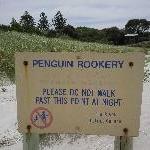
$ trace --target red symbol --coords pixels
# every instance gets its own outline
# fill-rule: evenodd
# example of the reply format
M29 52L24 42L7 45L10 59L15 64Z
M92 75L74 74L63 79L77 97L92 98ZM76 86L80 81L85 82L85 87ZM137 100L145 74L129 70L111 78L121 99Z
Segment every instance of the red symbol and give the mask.
M36 109L32 111L30 118L33 125L36 127L41 129L46 128L50 126L53 120L52 114L51 113L48 109L41 107L37 108Z

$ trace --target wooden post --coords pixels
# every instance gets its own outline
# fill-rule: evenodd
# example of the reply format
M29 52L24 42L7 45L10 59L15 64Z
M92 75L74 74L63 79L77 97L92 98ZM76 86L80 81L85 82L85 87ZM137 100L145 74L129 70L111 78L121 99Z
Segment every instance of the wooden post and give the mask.
M23 150L39 150L39 134L31 133L27 133L23 135Z
M126 128L123 129L124 136L119 136L115 137L114 146L114 150L133 150L133 137L129 137L128 134L128 129Z
M132 137L120 136L119 137L115 137L114 146L114 150L133 150L133 138Z

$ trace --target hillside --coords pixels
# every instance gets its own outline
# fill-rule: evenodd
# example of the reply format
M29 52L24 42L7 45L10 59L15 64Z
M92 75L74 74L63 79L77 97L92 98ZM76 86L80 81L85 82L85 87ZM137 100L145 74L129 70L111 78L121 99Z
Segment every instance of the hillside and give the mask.
M5 75L11 79L13 82L14 78L14 53L20 51L20 52L25 51L29 51L38 52L36 51L43 52L48 52L71 51L75 52L78 51L88 51L107 52L118 52L137 51L141 51L141 48L137 48L122 46L114 46L102 44L94 43L82 42L69 39L55 38L48 38L36 35L33 35L11 31L8 32L0 31L0 69L1 75L3 72L3 76Z

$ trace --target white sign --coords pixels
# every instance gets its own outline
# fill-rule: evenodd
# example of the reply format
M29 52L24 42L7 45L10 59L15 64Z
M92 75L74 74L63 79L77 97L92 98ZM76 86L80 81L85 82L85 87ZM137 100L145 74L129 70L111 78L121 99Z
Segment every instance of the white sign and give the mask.
M43 133L72 133L95 134L104 134L118 136L124 135L124 130L126 127L129 136L138 136L138 132L140 123L141 101L142 97L142 83L144 72L144 54L141 52L135 53L131 52L127 53L107 53L85 52L61 52L35 53L30 52L26 53L16 53L16 78L17 94L18 112L19 132L28 132L30 126L30 132Z

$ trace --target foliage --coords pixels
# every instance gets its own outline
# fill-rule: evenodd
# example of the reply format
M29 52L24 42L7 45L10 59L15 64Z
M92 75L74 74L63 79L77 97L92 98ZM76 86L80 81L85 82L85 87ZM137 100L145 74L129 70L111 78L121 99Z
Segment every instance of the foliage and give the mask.
M92 28L84 27L79 27L75 28L71 25L70 24L66 25L66 23L67 19L63 17L62 12L58 11L52 20L52 25L53 25L55 29L50 29L50 25L48 21L47 17L43 11L40 15L40 18L37 26L35 26L34 18L28 13L30 12L25 11L25 13L21 16L19 24L13 17L10 26L0 25L0 29L4 31L16 30L17 31L21 32L25 32L33 34L37 34L42 36L51 37L64 37L68 36L74 39L86 42L95 42L108 44L119 45L130 44L134 42L135 43L145 41L150 41L150 31L149 33L150 26L150 22L145 19L135 19L129 20L125 26L125 31L124 29L120 29L116 27L106 28L101 30ZM124 36L127 33L138 33L138 37L135 38L137 39L129 39Z
M150 41L142 41L144 42L140 42L135 44L133 44L129 46L136 47L141 47L147 50L148 51L150 51Z
M125 26L125 29L126 33L137 34L142 34L150 29L150 25L149 21L148 21L145 19L131 19L133 20L129 20Z
M68 25L64 27L62 31L63 33L64 34L69 36L73 38L78 38L78 35L75 28L72 26L68 24Z
M5 31L10 31L10 29L11 27L7 25L0 24L0 30Z
M103 31L105 34L106 38L108 42L113 44L116 45L120 45L124 44L125 39L124 36L124 32L120 30L116 27L113 27L109 28L103 29Z
M57 34L55 30L51 29L50 31L50 28L47 32L46 36L49 37L54 37L52 38L56 37Z
M150 61L148 57L146 61L147 61L145 68L144 77L143 81L145 82L149 82L150 80L149 81L150 77L150 70L148 66L148 63L150 63Z
M49 27L49 25L47 17L43 11L40 15L40 17L38 25L38 29L43 32L46 31L48 31Z
M15 18L12 18L11 22L10 23L11 30L22 31L22 29L21 25L17 22Z
M10 22L10 26L9 30L5 30L7 31L11 31L14 30L20 32L26 32L31 34L35 34L43 36L52 37L56 37L56 32L54 30L50 30L49 28L49 24L47 18L47 17L43 11L40 15L40 17L39 22L37 28L35 25L34 19L26 10L23 16L21 16L20 23L19 23L14 19L16 18L12 18L12 21Z
M80 41L95 42L99 42L103 40L104 34L104 33L97 29L85 27L77 27L76 29L77 35L77 39L82 40Z
M53 26L54 26L56 31L59 33L61 33L64 28L66 25L66 21L67 19L63 17L62 13L59 11L58 11L52 20Z
M34 30L35 26L34 18L30 15L28 11L24 11L26 12L21 16L20 20L20 24L23 30L23 31L27 31L32 32L30 31Z
M149 33L150 26L150 22L145 19L135 19L129 20L125 26L125 30L117 28L117 27L106 28L101 30L92 28L84 27L79 27L75 28L71 25L70 24L66 25L66 23L67 19L63 17L62 12L58 11L52 20L52 25L53 25L55 29L50 29L50 25L48 21L47 17L43 11L40 15L40 18L37 26L35 26L34 18L28 13L30 12L25 11L25 13L21 16L19 24L13 17L9 27L5 25L0 25L0 30L6 31L15 30L21 32L25 32L33 34L37 34L42 36L51 37L64 37L68 36L77 40L83 41L86 42L95 42L109 44L118 45L131 44L133 40L134 43L145 41L150 41L150 31ZM138 33L138 36L136 40L134 39L129 40L123 36L127 33Z
M76 41L66 39L52 38L47 38L43 36L33 35L32 33L32 35L25 33L20 33L12 31L5 32L0 30L0 66L1 78L3 73L4 74L13 81L14 81L15 70L14 59L14 54L17 52L29 51L38 52L36 51L43 52L72 51L74 52L79 51L88 51L107 52L120 52L135 51L135 48L126 47L120 46L114 46L102 44ZM141 52L141 49L136 49L137 51L140 50Z
M79 27L75 30L77 30L78 39L82 41L98 42L112 44L116 45L120 45L124 44L124 33L123 31L118 29L117 27L107 28L106 28L102 30L95 29L91 28L83 27Z

